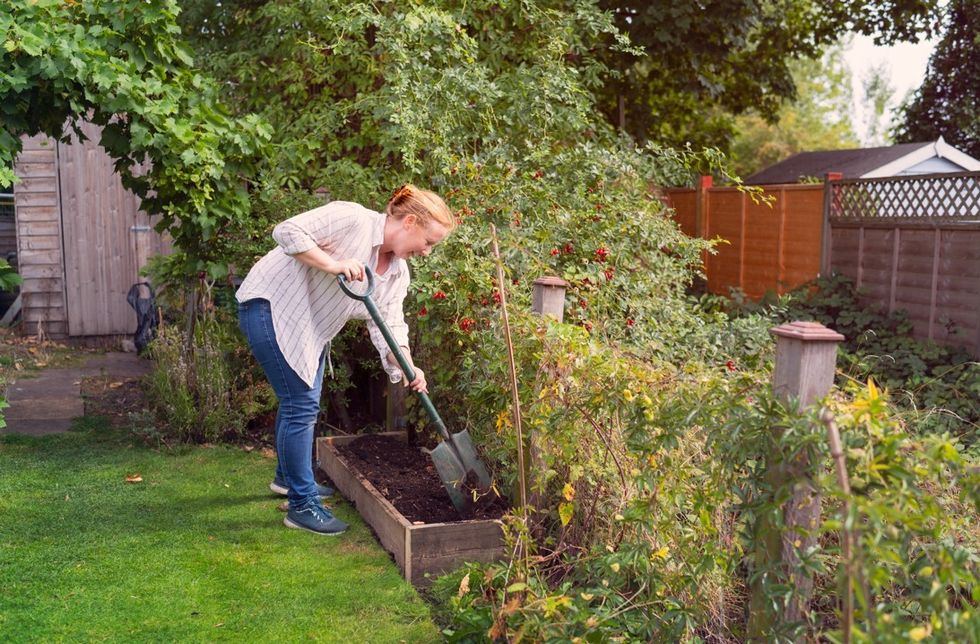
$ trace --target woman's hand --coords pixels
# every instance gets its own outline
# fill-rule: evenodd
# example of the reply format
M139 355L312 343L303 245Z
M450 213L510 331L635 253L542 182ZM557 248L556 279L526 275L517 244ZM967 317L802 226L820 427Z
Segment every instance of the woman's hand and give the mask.
M348 281L359 281L365 279L365 274L364 265L359 261L355 259L344 259L340 260L333 260L327 271L335 275L344 275Z
M428 393L426 380L424 372L416 366L413 365L413 369L416 377L412 382L408 382L407 378L403 378L403 382L415 392Z

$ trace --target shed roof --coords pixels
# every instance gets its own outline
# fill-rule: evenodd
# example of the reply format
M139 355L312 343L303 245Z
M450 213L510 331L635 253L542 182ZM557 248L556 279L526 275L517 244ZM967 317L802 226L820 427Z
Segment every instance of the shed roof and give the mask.
M744 182L750 185L792 183L798 183L801 177L814 177L823 178L828 172L841 172L844 178L866 178L896 175L929 158L936 157L947 159L965 170L980 170L980 162L946 143L941 136L938 141L900 144L889 146L855 149L801 152L749 176Z

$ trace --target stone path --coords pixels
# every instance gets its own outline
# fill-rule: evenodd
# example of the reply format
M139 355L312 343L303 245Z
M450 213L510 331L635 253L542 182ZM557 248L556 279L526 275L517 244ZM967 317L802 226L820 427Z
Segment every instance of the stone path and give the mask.
M20 433L32 435L42 435L67 431L71 427L72 419L84 415L84 404L81 396L80 385L83 378L105 374L118 379L142 377L149 369L151 362L139 358L133 353L112 352L90 356L81 366L68 368L42 370L37 377L22 379L11 384L7 391L7 399L10 406L2 412L8 424L0 433Z

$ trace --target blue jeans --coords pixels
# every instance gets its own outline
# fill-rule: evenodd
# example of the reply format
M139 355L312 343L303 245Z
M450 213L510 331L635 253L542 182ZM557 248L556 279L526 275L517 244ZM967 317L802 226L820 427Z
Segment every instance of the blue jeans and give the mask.
M290 367L278 346L273 325L270 302L264 299L253 299L239 305L239 324L257 360L261 366L277 397L279 406L276 417L275 434L278 462L275 480L284 481L289 490L288 499L290 508L298 508L312 498L319 498L312 468L312 447L315 423L320 410L320 401L326 353L321 354L319 366L312 389Z

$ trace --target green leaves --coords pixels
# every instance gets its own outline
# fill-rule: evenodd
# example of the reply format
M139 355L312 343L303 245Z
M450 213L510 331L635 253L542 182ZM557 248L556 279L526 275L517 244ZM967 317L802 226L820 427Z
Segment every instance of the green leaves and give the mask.
M152 0L148 2L98 3L37 2L16 0L0 18L0 33L6 34L0 60L0 89L7 127L16 129L0 133L0 168L20 150L19 134L43 132L61 138L64 121L92 111L94 121L104 127L101 143L113 157L126 185L136 190L150 214L165 214L176 244L196 257L209 257L208 239L216 227L247 214L247 198L239 188L242 175L254 174L254 161L270 137L269 129L253 118L238 121L218 116L216 87L191 69L190 49L178 39L177 4L172 0ZM134 159L150 161L145 176L136 177ZM9 185L11 174L7 169L0 170L0 186Z

